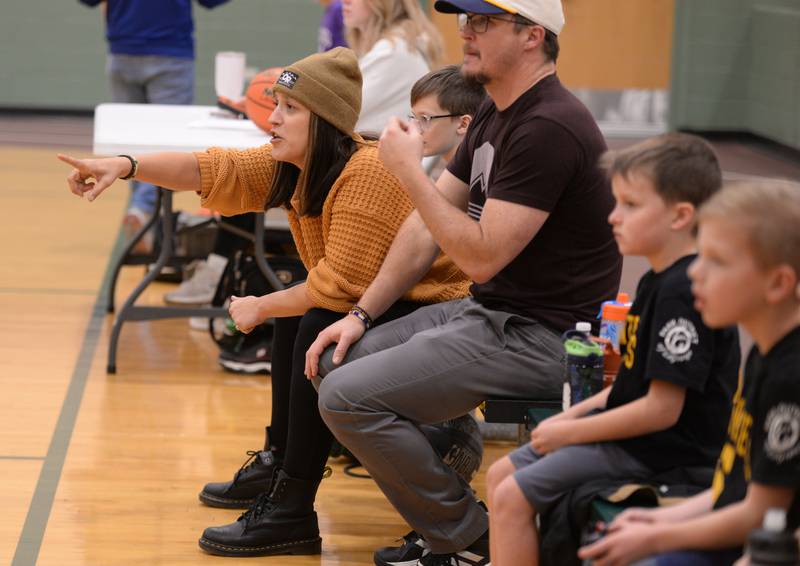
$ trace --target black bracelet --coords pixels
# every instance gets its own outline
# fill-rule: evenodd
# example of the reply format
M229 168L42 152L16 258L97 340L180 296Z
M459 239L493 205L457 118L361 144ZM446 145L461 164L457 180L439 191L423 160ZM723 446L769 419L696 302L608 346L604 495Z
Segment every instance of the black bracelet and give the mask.
M367 330L371 328L374 324L373 320L367 312L361 307L357 305L353 305L348 314L352 315L359 319L365 326Z
M117 157L123 157L127 158L130 162L131 168L126 176L119 178L122 180L128 180L134 178L137 173L138 169L138 161L133 157L129 155L125 154L121 154Z

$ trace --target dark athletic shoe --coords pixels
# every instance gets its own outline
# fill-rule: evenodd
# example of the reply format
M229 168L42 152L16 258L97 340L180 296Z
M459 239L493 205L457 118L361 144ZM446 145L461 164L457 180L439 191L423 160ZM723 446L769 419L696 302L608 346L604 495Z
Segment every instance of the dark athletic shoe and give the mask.
M489 536L488 531L466 549L457 552L442 554L438 554L430 553L422 557L418 562L419 566L491 566L489 554Z
M385 547L375 551L373 558L376 566L417 566L420 559L430 553L429 547L426 541L415 531L411 531L402 537L403 543L400 547Z
M221 351L218 357L218 362L226 371L243 374L269 374L271 371L271 351L269 345L256 343L250 347L238 352Z

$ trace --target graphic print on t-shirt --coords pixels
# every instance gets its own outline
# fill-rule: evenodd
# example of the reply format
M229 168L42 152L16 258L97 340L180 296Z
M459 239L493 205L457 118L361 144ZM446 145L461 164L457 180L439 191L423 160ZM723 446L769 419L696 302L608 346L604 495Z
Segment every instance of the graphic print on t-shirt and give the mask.
M782 463L796 457L800 452L800 407L793 403L780 403L770 409L765 420L765 439L764 452L769 458L778 463Z
M475 220L480 220L488 191L489 181L491 171L495 153L494 147L487 141L474 151L470 176L470 197L468 205L468 215Z
M636 335L639 326L640 316L629 314L626 319L626 325L624 331L620 337L620 346L625 346L625 350L623 360L624 364L627 369L631 369L634 363L636 346L637 342Z
M699 344L699 339L697 331L692 321L680 316L679 318L673 318L663 325L658 334L662 338L661 342L657 344L656 349L664 358L672 364L691 360L693 352L693 346Z

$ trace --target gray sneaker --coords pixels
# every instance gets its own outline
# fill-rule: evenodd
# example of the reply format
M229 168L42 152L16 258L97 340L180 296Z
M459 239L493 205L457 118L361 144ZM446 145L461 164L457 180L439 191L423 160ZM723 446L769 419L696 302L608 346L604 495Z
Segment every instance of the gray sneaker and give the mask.
M220 265L207 261L198 262L192 277L182 282L177 289L164 295L165 303L178 306L198 306L210 304L212 300L219 281L224 271L225 265Z

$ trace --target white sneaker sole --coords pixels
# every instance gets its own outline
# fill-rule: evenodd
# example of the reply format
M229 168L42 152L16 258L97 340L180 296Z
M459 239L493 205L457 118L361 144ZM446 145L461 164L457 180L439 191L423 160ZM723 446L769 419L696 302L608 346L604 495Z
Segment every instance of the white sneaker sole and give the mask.
M271 362L259 362L251 363L227 361L219 361L220 365L225 369L232 372L239 373L252 374L266 371L267 372L271 372Z

